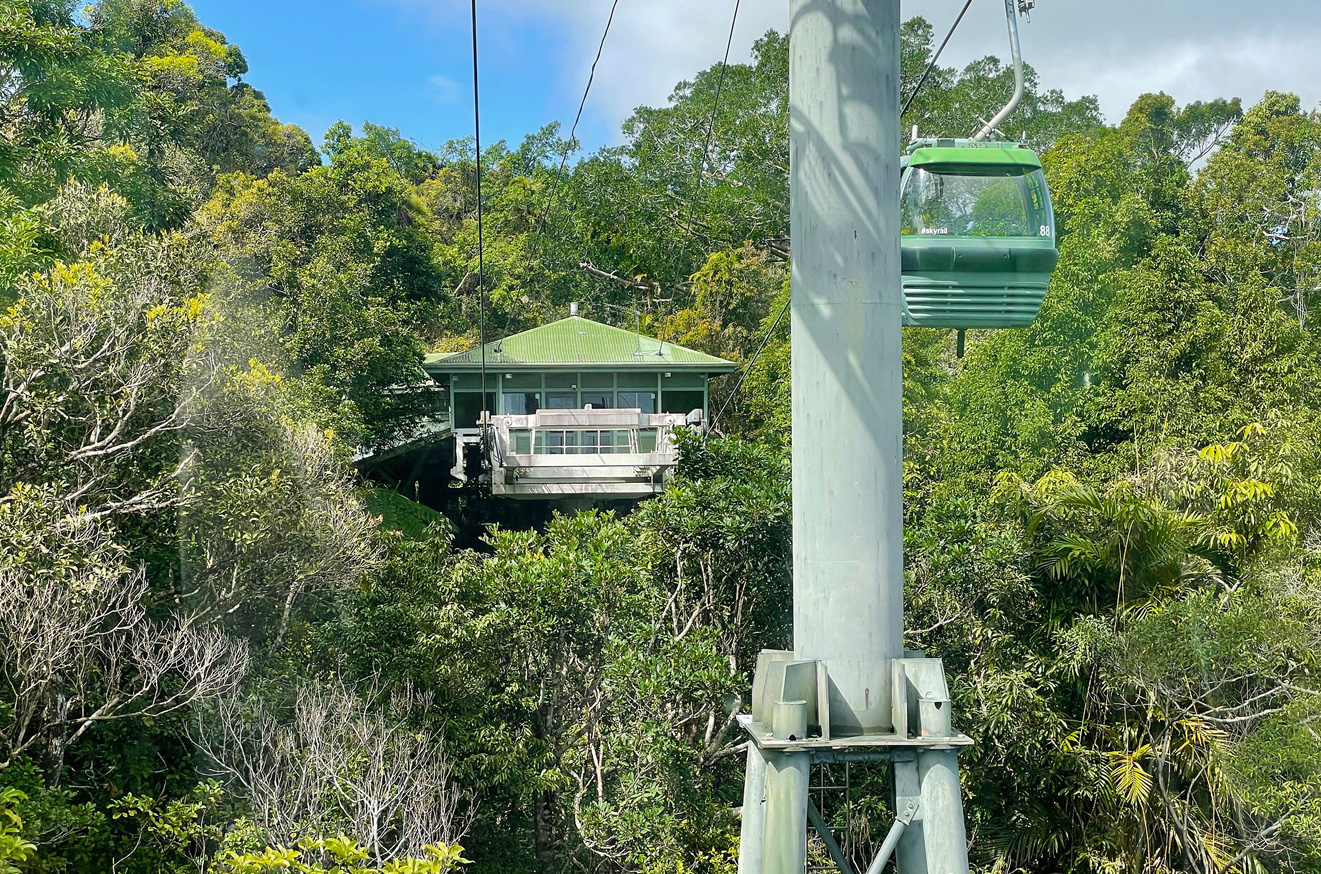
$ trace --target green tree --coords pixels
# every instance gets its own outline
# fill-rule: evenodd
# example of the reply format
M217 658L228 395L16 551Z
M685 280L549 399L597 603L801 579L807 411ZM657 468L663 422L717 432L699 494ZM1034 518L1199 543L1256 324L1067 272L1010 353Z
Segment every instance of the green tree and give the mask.
M134 90L130 66L122 58L93 46L73 17L74 3L64 0L14 0L0 9L0 131L0 186L30 206L47 199L69 179L91 171L90 145L101 136L103 116L122 108L132 100Z
M19 869L13 864L25 862L36 849L35 845L22 838L23 821L14 810L18 804L26 799L25 795L17 790L8 787L0 789L0 867L0 874L19 874Z
M273 323L284 352L306 383L318 385L341 406L331 423L348 438L377 446L405 432L431 408L421 369L422 348L418 337L446 303L427 213L410 184L384 159L375 155L370 141L336 145L332 163L296 176L278 170L262 180L243 176L227 177L200 214L199 224L230 268L217 275L231 298L265 310L267 323Z
M241 51L220 33L202 26L190 8L179 0L104 0L93 7L87 39L101 50L131 63L138 79L134 100L112 116L109 128L119 149L107 153L107 172L116 174L143 221L150 226L178 226L206 198L218 174L240 171L261 177L278 168L295 174L319 162L306 132L275 120L263 95L242 80L249 68Z
M275 872L295 871L299 874L452 874L469 862L462 857L463 848L456 845L428 845L421 856L390 860L380 867L367 867L368 854L354 841L342 835L334 838L300 841L295 848L268 848L260 853L229 853L221 860L221 870L235 874L269 874Z

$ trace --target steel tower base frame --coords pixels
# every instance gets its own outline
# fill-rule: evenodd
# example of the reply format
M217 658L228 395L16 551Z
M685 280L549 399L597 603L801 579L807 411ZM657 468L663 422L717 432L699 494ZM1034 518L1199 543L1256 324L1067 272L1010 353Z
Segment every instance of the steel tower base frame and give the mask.
M958 749L972 745L971 739L953 729L949 696L941 660L910 656L892 661L894 733L833 736L828 704L829 675L821 661L797 659L788 651L764 651L759 658L753 693L753 712L737 719L749 738L739 862L739 874L803 874L808 820L819 833L842 874L853 874L820 814L809 805L807 789L812 765L848 761L889 762L893 768L896 820L868 874L879 874L894 853L899 874L966 874L968 867L957 758Z

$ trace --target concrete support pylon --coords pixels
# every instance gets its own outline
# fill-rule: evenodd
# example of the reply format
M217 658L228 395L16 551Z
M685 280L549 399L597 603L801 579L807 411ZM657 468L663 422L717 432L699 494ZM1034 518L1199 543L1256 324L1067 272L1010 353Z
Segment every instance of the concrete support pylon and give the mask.
M902 447L902 293L899 239L899 0L792 0L790 40L790 144L792 283L792 434L794 566L794 647L797 658L824 660L831 679L830 708L833 731L838 735L883 733L891 728L891 660L903 656Z
M896 690L897 660L903 659L902 291L899 223L900 133L900 0L790 0L790 190L791 196L794 651L761 654L752 712L743 726L751 735L739 874L801 874L805 861L809 775L814 756L834 756L832 745L854 738L849 754L875 761L903 757L907 812L921 828L895 828L901 874L967 874L955 746L970 742L961 736L931 735L930 750L914 743L908 727L908 686Z
M765 829L763 837L763 874L802 874L806 855L808 790L811 759L807 753L770 753L766 755L767 765L766 792L767 801Z

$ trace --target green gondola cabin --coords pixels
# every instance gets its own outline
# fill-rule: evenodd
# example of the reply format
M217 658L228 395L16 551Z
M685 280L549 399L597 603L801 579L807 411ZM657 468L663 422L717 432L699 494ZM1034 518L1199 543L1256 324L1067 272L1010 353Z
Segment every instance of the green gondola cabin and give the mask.
M901 252L904 296L903 321L904 325L961 329L1026 327L1036 318L1058 259L1054 217L1047 185L1038 156L1033 151L1013 143L939 139L913 142L901 160Z

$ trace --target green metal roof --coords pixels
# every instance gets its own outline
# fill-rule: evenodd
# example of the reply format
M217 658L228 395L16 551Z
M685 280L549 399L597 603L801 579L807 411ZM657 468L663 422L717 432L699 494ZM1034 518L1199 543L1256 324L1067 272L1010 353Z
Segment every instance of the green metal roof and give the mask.
M583 366L656 370L669 369L723 373L736 370L734 363L704 353L576 316L572 316L485 345L487 368L509 370L567 369ZM481 369L481 347L461 353L427 355L424 368L432 372L463 372Z
M925 146L917 148L907 155L905 163L909 166L1011 166L1035 170L1041 168L1040 159L1033 150L1006 143L968 144L956 146Z

